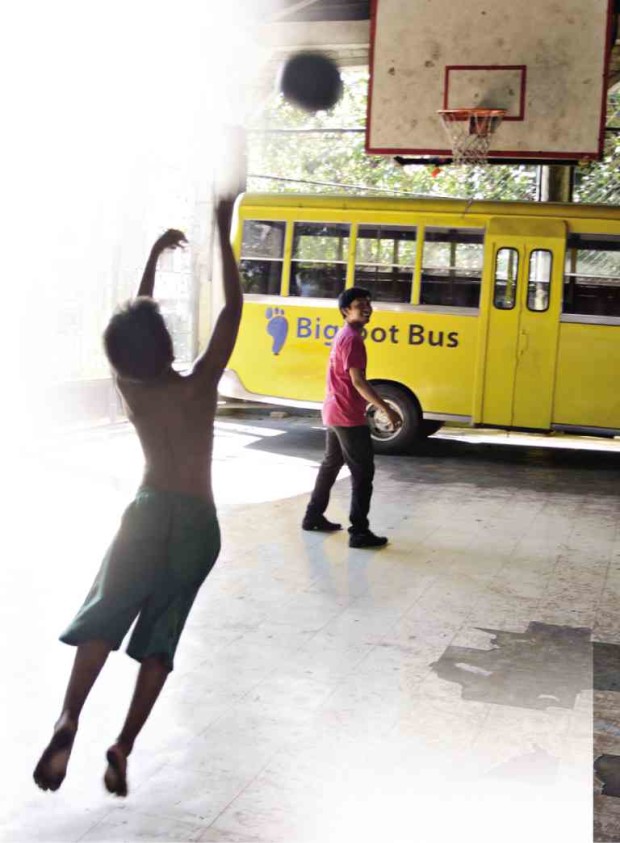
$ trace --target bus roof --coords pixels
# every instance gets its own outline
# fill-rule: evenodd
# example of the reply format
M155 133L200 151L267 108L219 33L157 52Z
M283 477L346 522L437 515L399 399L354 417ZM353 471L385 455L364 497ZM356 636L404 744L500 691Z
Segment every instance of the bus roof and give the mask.
M607 205L593 205L569 203L526 202L504 201L484 201L438 198L367 197L339 195L306 194L243 193L240 202L242 207L254 207L292 209L296 208L311 209L352 210L359 211L368 210L389 212L402 211L425 213L478 214L490 216L515 215L551 217L594 218L620 221L620 207Z

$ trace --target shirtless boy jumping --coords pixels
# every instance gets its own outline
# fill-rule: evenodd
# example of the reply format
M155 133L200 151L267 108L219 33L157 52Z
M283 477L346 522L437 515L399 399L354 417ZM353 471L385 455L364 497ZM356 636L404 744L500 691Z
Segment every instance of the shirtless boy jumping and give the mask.
M153 296L156 265L161 252L186 242L182 231L168 230L153 245L136 297L113 316L104 334L105 349L130 419L137 431L145 457L144 477L136 496L123 515L121 525L81 609L60 640L78 647L61 712L51 740L34 770L34 780L41 789L57 791L64 779L83 705L110 651L118 649L133 621L139 616L126 652L141 663L126 720L116 741L109 747L104 782L108 791L119 796L127 796L127 759L173 666L173 658L183 626L200 586L215 563L220 549L220 537L211 484L211 456L218 381L234 347L242 310L242 294L236 265L229 239L233 200L220 200L217 209L217 224L222 258L225 301L208 346L185 377L173 370L173 344Z

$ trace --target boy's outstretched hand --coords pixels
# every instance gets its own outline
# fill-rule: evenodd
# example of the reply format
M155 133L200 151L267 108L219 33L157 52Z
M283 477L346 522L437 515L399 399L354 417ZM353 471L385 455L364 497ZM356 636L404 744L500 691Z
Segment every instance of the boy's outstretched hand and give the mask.
M161 235L155 243L153 248L160 252L166 249L175 249L180 247L187 243L187 239L182 231L173 229L168 229L165 233Z
M158 259L162 252L167 249L175 249L180 247L187 243L186 237L182 231L173 229L169 229L157 239L153 245L148 259L144 269L143 274L137 295L142 296L152 297L155 280L155 273Z

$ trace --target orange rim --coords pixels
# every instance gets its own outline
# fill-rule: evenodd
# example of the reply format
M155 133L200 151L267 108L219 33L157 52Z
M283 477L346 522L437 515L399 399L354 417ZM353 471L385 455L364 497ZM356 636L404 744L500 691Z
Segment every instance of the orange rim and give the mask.
M471 117L502 117L508 112L504 109L470 108L459 108L457 109L443 109L437 110L437 114L443 117L452 118L456 120L465 120Z

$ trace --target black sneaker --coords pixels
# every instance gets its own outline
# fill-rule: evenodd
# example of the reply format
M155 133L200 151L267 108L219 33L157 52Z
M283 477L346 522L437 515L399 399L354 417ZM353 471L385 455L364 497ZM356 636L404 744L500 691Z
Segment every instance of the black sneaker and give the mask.
M374 534L369 530L362 533L354 533L350 534L349 545L352 548L379 548L385 546L388 542L387 537L381 537Z
M317 517L304 517L302 524L302 529L306 531L330 532L334 532L342 529L342 524L331 522L322 515Z

